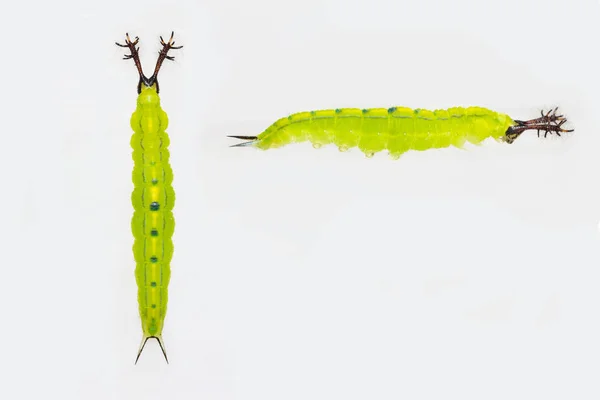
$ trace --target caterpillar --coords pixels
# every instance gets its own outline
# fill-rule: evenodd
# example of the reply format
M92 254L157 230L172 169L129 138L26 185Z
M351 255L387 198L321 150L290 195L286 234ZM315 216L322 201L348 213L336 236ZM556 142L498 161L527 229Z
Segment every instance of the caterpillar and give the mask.
M133 132L130 142L134 164L132 179L134 186L131 198L134 211L130 226L134 237L133 252L136 264L135 275L138 291L138 300L143 336L137 355L136 364L149 338L156 338L168 364L168 360L162 336L163 326L167 308L168 294L168 286L170 278L170 263L174 249L172 239L175 224L172 211L176 195L172 186L173 174L169 161L169 137L166 131L168 120L166 112L161 108L157 76L164 59L174 60L174 57L168 55L169 50L183 48L174 44L172 31L170 40L166 43L161 36L160 41L162 46L153 75L149 79L144 75L139 57L138 36L132 41L127 33L125 44L116 43L118 46L128 48L131 53L124 56L125 60L133 59L139 74L137 105L129 121Z
M237 147L252 146L263 150L281 147L291 143L310 141L315 148L334 143L343 152L356 146L369 158L379 151L387 150L391 159L397 159L404 153L410 150L424 151L428 149L454 146L460 148L467 142L478 144L489 138L511 144L526 130L544 131L544 138L549 133L573 132L562 128L567 119L562 115L556 115L558 107L545 113L541 111L541 117L526 121L514 120L508 115L480 107L457 107L441 110L412 109L403 107L365 109L349 108L322 110L296 113L278 120L257 136L228 136L247 141L230 146Z

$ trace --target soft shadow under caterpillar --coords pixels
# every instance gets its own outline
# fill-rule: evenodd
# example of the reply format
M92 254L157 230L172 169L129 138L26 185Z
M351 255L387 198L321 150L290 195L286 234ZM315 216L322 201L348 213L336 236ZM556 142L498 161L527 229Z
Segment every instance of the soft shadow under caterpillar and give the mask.
M228 136L249 141L231 146L253 146L263 150L280 147L293 143L309 141L317 148L329 144L335 144L342 152L357 146L367 157L371 157L376 153L386 149L392 158L397 159L408 150L423 150L453 146L460 148L467 142L478 144L489 138L511 144L523 131L532 130L543 131L545 136L549 133L572 132L561 127L567 121L563 116L556 114L557 108L546 113L542 113L541 117L527 121L513 120L510 116L480 107L458 107L441 110L412 109L405 107L394 107L387 109L383 108L363 109L350 108L296 113L277 121L257 136Z
M131 118L130 123L134 133L131 139L134 164L132 179L135 187L131 199L135 211L131 223L132 232L135 238L133 249L136 264L135 275L138 288L138 301L143 333L143 337L136 359L136 364L148 339L154 338L158 341L166 361L168 361L162 337L162 333L167 307L170 264L173 252L172 238L175 223L172 212L175 196L172 185L173 175L169 162L169 138L166 132L168 118L160 103L157 75L165 58L173 61L173 57L167 55L169 50L183 47L174 47L173 34L167 43L160 37L162 46L153 75L149 79L143 73L137 47L138 37L132 42L126 33L126 44L115 44L130 49L130 54L123 59L133 59L139 72L137 107Z

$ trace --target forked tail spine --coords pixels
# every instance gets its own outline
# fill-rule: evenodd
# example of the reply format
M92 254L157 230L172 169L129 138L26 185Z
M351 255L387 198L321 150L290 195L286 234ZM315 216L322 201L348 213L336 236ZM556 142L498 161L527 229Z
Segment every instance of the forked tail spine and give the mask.
M233 145L229 146L231 147L242 147L251 146L256 143L258 142L258 140L257 136L227 136L229 137L248 141L240 143Z
M135 363L136 364L144 348L147 341L151 338L155 338L158 342L165 359L168 365L168 360L162 336L144 336L140 345L140 347L136 358Z

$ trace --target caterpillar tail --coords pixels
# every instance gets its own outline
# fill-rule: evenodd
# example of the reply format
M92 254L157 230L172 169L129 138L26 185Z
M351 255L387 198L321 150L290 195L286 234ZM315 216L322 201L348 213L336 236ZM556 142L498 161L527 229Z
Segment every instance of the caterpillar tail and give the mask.
M149 339L153 338L157 340L167 363L168 365L168 360L164 344L162 337L162 335L156 336L150 336L144 335L141 342L135 362L136 365L142 352L148 340Z
M248 141L240 143L233 145L229 146L231 147L244 147L251 146L255 144L259 141L257 136L227 136L229 137Z

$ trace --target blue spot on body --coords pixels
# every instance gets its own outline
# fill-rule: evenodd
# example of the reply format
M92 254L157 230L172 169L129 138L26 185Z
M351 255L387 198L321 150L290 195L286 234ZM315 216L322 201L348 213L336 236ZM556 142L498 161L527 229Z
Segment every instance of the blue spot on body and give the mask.
M342 110L338 108L339 109L335 109L335 113L339 113L337 114L341 113Z
M392 107L388 109L388 113L394 113L397 109L397 107Z
M150 260L153 264L154 263L158 262L158 258L156 256L152 256L151 258L150 256Z
M365 114L369 112L369 109L362 109L362 113Z
M158 211L160 208L160 206L158 202L152 202L150 205L150 210L153 211Z
M156 237L158 236L158 231L156 229L152 229L150 233L151 236Z
M151 282L151 287L156 287L157 286L156 282Z
M154 178L153 178L151 182L152 182L153 186L154 185L158 184L158 179Z

